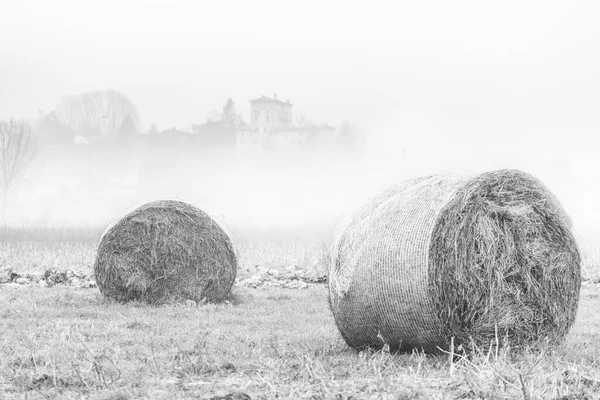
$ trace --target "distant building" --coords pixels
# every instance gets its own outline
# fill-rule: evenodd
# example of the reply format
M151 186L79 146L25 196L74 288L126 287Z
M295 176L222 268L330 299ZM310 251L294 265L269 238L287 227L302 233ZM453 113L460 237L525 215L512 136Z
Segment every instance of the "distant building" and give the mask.
M299 126L292 123L292 105L289 100L283 101L275 96L271 98L264 96L250 100L251 109L249 125L236 129L236 146L239 151L244 152L264 150L299 150L312 146L330 145L335 143L336 129L330 125L314 126Z
M250 101L251 107L251 124L266 128L276 128L292 125L292 105L289 100L284 102L276 98L270 98L262 95L261 97Z
M118 137L120 132L117 130L111 130L110 120L108 115L103 115L100 119L98 124L88 125L74 130L73 135L73 140L75 144L88 144L110 138L114 139Z
M327 147L336 145L336 142L338 133L338 129L328 124L325 124L317 127L317 138L316 138L318 146L325 146Z
M110 127L108 115L104 115L100 120L100 135L104 136L108 136L106 135L110 134Z
M235 127L228 126L224 121L217 119L212 118L207 120L205 123L192 125L192 131L196 137L198 139L206 146L214 147L235 148L236 144L236 131Z
M160 132L150 133L145 135L146 140L151 141L155 143L183 143L187 141L191 138L191 134L187 132L174 128L164 130Z

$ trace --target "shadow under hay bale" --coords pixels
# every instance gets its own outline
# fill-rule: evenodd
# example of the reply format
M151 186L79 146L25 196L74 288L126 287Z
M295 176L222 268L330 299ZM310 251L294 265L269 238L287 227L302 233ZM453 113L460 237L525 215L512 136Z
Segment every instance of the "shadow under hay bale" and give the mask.
M133 300L154 304L158 304L191 300L198 302L220 302L227 298L235 280L237 269L237 259L230 237L208 214L189 204L179 201L162 200L148 203L132 211L106 230L100 241L94 266L97 284L104 296L123 302Z
M340 225L332 246L332 260L329 272L329 295L330 305L340 332L349 345L356 348L389 346L396 350L422 349L426 351L449 348L451 339L468 350L473 345L487 349L492 344L508 341L512 348L543 343L558 344L564 339L575 319L581 283L580 254L571 230L571 223L558 201L538 180L527 174L513 170L501 170L471 175L439 175L414 179L390 188L359 209Z

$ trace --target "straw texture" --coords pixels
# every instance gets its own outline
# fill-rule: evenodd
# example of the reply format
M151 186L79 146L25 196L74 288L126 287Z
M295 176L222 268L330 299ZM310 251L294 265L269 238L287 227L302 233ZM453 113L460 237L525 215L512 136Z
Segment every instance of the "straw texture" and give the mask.
M235 280L237 269L237 260L233 245L228 235L208 214L185 202L169 200L158 200L139 207L108 227L99 244L94 269L98 286L104 295L121 302L133 300L156 304L189 300L211 302L219 302L227 297Z
M569 219L554 196L533 176L514 170L501 170L469 175L453 174L430 176L411 180L390 188L359 209L340 225L334 239L329 276L329 301L338 328L349 345L356 348L389 346L394 349L407 350L418 348L428 351L447 348L452 336L456 344L489 346L490 342L506 339L514 347L546 340L557 344L564 338L575 318L581 281L579 252L571 231Z

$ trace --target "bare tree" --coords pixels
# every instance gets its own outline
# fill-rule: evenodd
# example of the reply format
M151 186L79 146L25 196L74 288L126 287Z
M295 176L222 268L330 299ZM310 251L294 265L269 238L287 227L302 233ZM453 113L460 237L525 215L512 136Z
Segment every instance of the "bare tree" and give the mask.
M104 133L109 133L114 134L118 133L124 119L129 117L136 126L140 123L139 112L131 100L121 93L115 90L106 90L108 91L85 92L77 96L66 96L62 98L55 111L56 114L61 123L69 126L73 131L86 136L98 136Z
M7 121L0 121L0 189L2 197L2 210L1 215L2 223L6 222L6 211L9 192L16 188L24 173L32 161L36 153L37 147L37 142L36 137L32 134L30 125L12 120Z

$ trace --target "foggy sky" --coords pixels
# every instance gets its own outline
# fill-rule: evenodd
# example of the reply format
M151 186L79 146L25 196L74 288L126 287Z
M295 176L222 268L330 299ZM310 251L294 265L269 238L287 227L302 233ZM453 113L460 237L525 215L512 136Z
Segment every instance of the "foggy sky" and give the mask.
M600 5L592 1L503 1L339 2L223 1L215 2L138 0L90 2L63 0L7 1L2 7L0 30L0 118L35 116L38 109L51 110L63 95L110 88L124 92L139 107L144 128L155 122L160 128L181 127L203 121L209 110L218 109L231 96L248 119L248 99L274 93L295 103L295 115L305 114L316 120L335 124L344 119L352 119L368 126L410 108L458 123L465 133L480 134L491 126L505 127L506 131L567 124L572 130L598 128L599 123L594 114L600 104L599 92L600 48Z
M363 181L387 184L418 175L446 170L500 167L521 168L538 176L554 189L580 226L600 233L600 212L596 206L600 193L600 157L600 23L600 2L590 0L420 1L319 1L285 2L277 0L195 2L191 1L105 0L101 2L70 0L4 0L0 8L0 118L37 116L38 110L51 111L64 95L96 90L116 89L129 97L138 107L144 130L154 123L160 128L189 129L191 124L203 122L210 110L219 110L231 96L247 121L249 116L248 100L264 94L292 100L294 119L302 114L318 122L337 124L344 119L355 121L366 136L367 163L360 171ZM289 211L284 201L281 216ZM329 204L336 209L339 198ZM354 194L365 192L358 186ZM356 200L347 196L348 205ZM262 197L255 202L264 206Z

